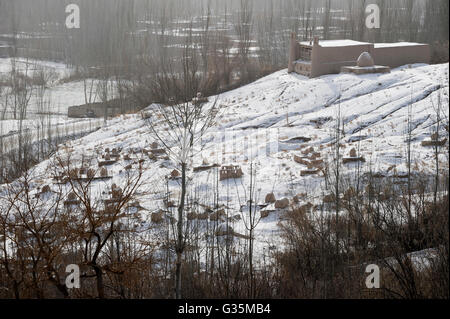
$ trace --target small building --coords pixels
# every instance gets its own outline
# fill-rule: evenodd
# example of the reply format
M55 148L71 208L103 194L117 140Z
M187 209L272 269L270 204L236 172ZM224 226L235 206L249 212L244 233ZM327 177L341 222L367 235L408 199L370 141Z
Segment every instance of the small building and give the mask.
M396 43L375 43L361 42L350 40L329 40L319 41L318 36L313 39L315 40L298 42L295 33L291 33L288 71L290 73L294 72L312 78L328 74L336 74L341 72L342 67L348 67L357 65L357 61L363 52L368 52L374 60L374 64L395 68L403 65L417 63L430 63L431 57L430 47L426 44L402 42Z
M132 101L125 101L121 104L119 99L110 100L106 103L98 102L94 103L68 107L68 118L101 118L105 116L112 117L122 114L139 112L142 108Z

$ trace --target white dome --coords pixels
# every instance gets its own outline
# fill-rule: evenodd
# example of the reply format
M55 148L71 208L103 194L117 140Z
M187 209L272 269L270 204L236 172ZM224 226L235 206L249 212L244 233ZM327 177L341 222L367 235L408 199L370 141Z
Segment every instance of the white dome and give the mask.
M360 67L371 67L375 64L373 59L369 53L367 52L363 52L359 57L357 61L357 66Z

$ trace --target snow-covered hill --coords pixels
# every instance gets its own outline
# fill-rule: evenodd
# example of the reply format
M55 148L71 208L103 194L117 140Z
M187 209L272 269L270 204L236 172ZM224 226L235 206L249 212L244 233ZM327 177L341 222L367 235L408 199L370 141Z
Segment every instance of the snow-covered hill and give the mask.
M291 200L299 193L300 202L316 204L327 193L323 169L334 155L331 145L339 112L343 121L342 157L363 157L366 161L343 164L344 175L354 174L356 165L360 164L363 172L371 171L385 176L400 175L406 171L405 158L405 136L410 112L413 126L413 161L421 171L432 170L432 148L422 146L422 142L430 139L436 119L436 108L440 97L445 115L448 120L448 64L436 65L415 65L402 67L394 70L389 74L356 75L346 74L324 76L316 79L310 79L282 70L241 88L219 95L217 103L220 107L220 115L215 126L205 135L206 146L203 152L194 158L194 168L204 164L231 165L240 165L245 176L219 182L219 202L227 207L229 216L239 215L240 207L245 204L245 189L249 182L249 164L254 164L256 168L258 203L264 204L266 194L273 193L277 199L287 198ZM74 167L81 164L82 157L93 156L95 164L107 150L121 149L121 157L119 161L108 167L108 173L114 177L108 181L98 181L93 184L93 195L100 197L113 183L120 185L126 173L126 166L133 163L144 150L151 150L150 144L155 141L140 115L126 115L115 119L106 127L90 135L61 147L59 155L70 152ZM147 224L151 224L151 214L164 207L163 201L166 191L166 177L177 167L163 155L152 159L145 157L144 187L140 191L141 216ZM280 242L277 234L279 218L284 213L272 204L261 209L269 215L261 220L256 230L257 250L259 254ZM190 171L190 195L194 194L203 205L212 207L213 189L218 169L212 168L199 172ZM48 174L53 160L47 160L32 171L39 183L34 186L51 185L55 182ZM173 180L168 183L172 199L176 201L179 194L179 182ZM242 219L236 218L232 226L235 232L244 235L246 231ZM153 231L159 231L156 224ZM131 160L125 159L128 153Z

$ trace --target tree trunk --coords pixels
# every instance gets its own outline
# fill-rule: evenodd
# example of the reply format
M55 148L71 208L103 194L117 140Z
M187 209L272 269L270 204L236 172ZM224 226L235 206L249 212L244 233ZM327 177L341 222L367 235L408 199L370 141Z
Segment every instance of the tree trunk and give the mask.
M97 286L98 296L99 299L103 299L105 298L103 281L102 270L97 265L93 265L96 276L96 282Z
M176 265L176 288L175 286L176 299L181 299L181 271L182 255L184 250L183 235L183 214L185 202L186 190L186 163L181 163L182 169L181 168L182 173L182 186L180 204L178 208L177 239L177 243L176 252L177 256Z

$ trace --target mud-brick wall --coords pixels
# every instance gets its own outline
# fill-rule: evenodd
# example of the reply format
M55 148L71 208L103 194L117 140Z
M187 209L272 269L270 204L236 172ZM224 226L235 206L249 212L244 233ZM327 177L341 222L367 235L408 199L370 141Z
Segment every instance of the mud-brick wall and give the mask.
M361 53L366 51L369 52L373 48L373 44L368 44L366 45L358 45L335 47L328 47L314 46L312 56L312 68L311 77L316 77L327 74L333 74L340 73L342 66L352 66L356 65L357 60Z
M376 65L380 65L387 66L394 68L404 65L409 64L420 63L424 63L429 64L431 59L431 53L429 45L423 44L416 45L404 46L390 47L378 48L375 46L370 52L373 58Z

